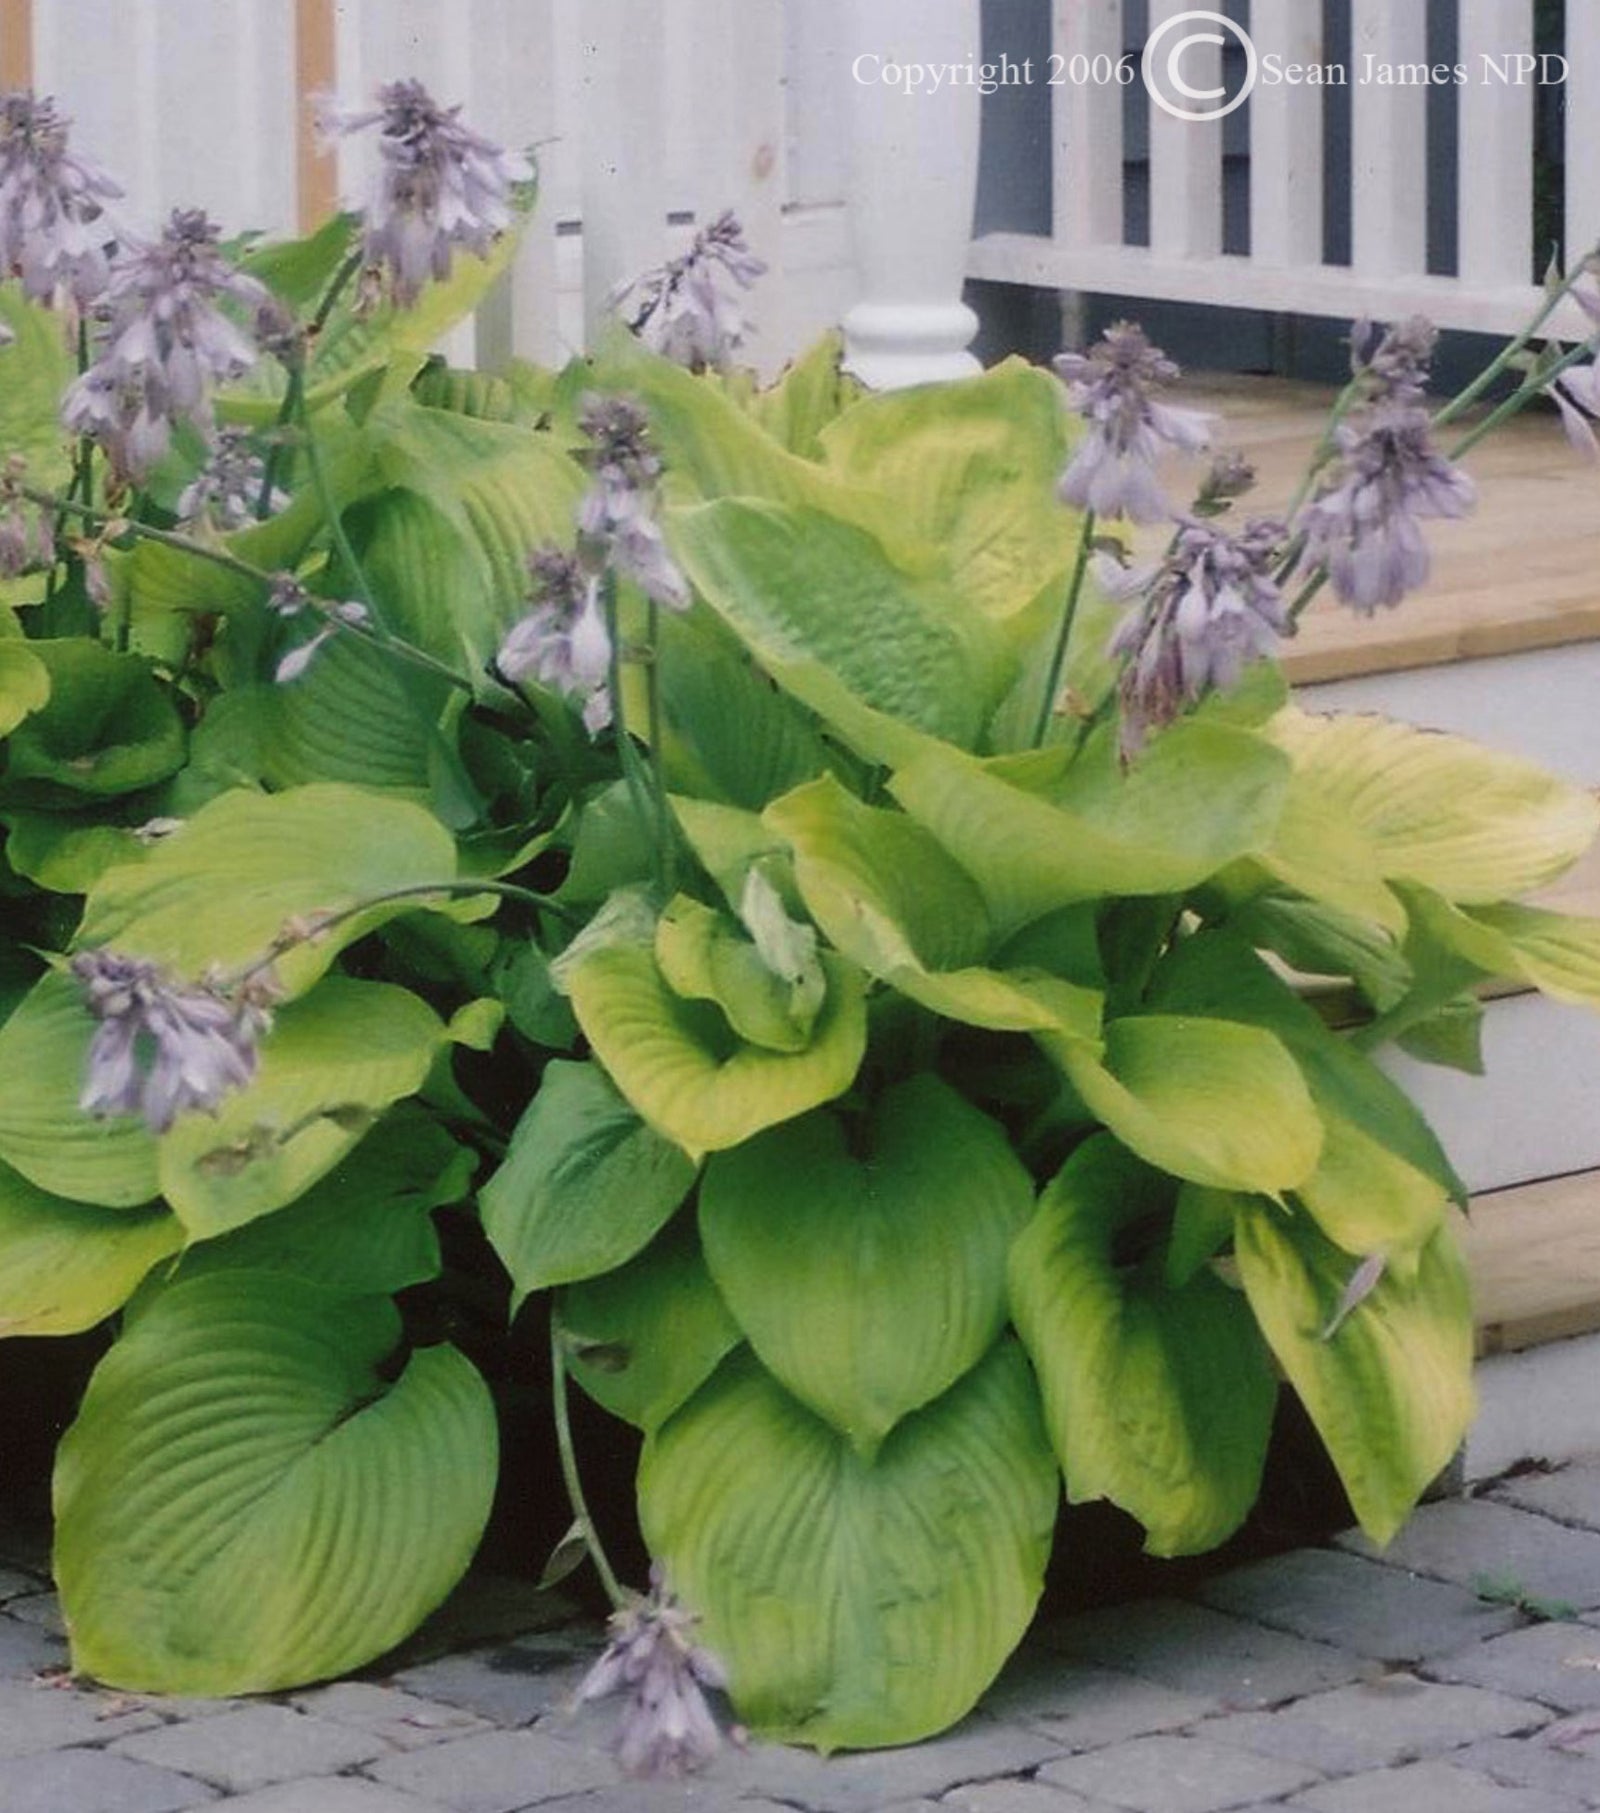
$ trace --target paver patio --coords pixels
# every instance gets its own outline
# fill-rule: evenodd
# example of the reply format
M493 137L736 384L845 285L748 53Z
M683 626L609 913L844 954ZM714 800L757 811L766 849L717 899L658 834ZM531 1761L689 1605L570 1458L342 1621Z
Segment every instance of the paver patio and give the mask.
M1244 1813L1271 1806L1316 1813L1571 1813L1600 1808L1600 1598L1600 1559L1588 1570L1589 1534L1600 1557L1600 1459L1505 1481L1472 1499L1428 1507L1385 1556L1353 1541L1300 1551L1209 1578L1188 1599L1148 1601L1047 1623L1035 1632L978 1712L946 1738L904 1750L829 1759L770 1745L729 1752L692 1783L624 1782L608 1753L610 1708L571 1713L566 1702L600 1641L594 1628L549 1632L351 1682L250 1702L165 1701L72 1684L34 1554L0 1555L0 1813L164 1813L222 1804L238 1813L557 1813L758 1813L781 1808L827 1813ZM1558 1587L1570 1596L1561 1617L1537 1620L1501 1600Z

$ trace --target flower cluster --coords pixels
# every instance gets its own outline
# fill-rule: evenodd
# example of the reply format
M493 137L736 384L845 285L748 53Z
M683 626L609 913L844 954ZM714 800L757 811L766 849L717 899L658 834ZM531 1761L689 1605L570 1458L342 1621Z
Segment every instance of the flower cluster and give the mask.
M613 708L609 683L612 648L601 605L598 575L586 573L575 558L554 547L537 550L528 560L533 583L530 599L535 608L514 626L498 652L493 666L503 681L514 686L529 678L581 703L583 720L592 737L612 722Z
M634 299L626 323L651 349L695 372L724 369L751 329L737 292L749 289L768 267L749 250L741 223L729 210L695 235L688 252L636 281L623 295Z
M1064 353L1055 360L1055 370L1066 386L1068 406L1087 421L1089 431L1060 479L1059 494L1064 502L1108 520L1127 518L1139 524L1166 520L1173 514L1156 476L1156 462L1166 447L1194 453L1208 445L1213 419L1204 413L1161 402L1158 394L1179 376L1179 368L1151 343L1139 327L1125 321L1112 326L1088 354Z
M46 569L56 561L54 525L45 507L27 498L21 489L26 466L19 456L12 455L0 471L0 578L11 579L33 568Z
M164 1133L182 1112L215 1112L229 1093L247 1086L256 1072L259 1040L269 1027L277 988L265 971L230 991L210 980L193 985L175 982L155 963L106 949L81 952L71 960L71 970L98 1025L91 1041L80 1108L93 1116L141 1115L152 1133Z
M576 1691L579 1705L621 1692L628 1695L617 1746L619 1760L627 1774L639 1776L679 1776L704 1766L720 1749L721 1736L705 1697L705 1689L724 1689L727 1680L720 1661L690 1638L697 1618L682 1608L667 1589L661 1568L652 1567L650 1594L612 1615L610 1645Z
M359 600L331 601L314 597L292 574L282 573L275 576L269 591L267 607L273 614L287 621L293 621L308 612L321 613L322 623L310 639L294 647L280 658L273 675L277 684L290 684L307 671L319 650L342 629L367 630L372 626L372 612Z
M265 480L265 463L253 448L248 430L228 427L219 430L206 463L179 496L175 510L181 527L206 526L225 533L255 522ZM274 514L286 507L290 499L284 491L274 486L267 495L267 514Z
M1418 405L1426 398L1439 330L1424 317L1418 315L1385 327L1364 319L1354 325L1350 338L1352 374L1369 400Z
M203 212L178 210L156 243L131 245L118 254L105 300L110 320L101 357L68 389L61 415L67 429L100 442L120 478L140 482L166 454L175 423L188 422L209 439L213 427L212 386L235 378L256 361L253 340L218 306L226 299L255 311L269 301L265 286L230 265L217 247L219 231Z
M1141 749L1150 732L1169 723L1209 692L1231 690L1248 664L1273 654L1289 625L1284 600L1274 573L1288 534L1282 522L1256 518L1234 535L1196 516L1181 519L1170 550L1158 567L1129 573L1100 570L1101 588L1132 601L1112 640L1111 653L1124 661L1120 686L1123 757L1129 760Z
M23 90L0 95L0 272L20 278L25 294L45 305L67 299L81 309L93 303L107 288L117 227L106 206L123 192L100 167L69 150L69 120L58 112L54 100Z
M345 136L378 127L378 167L364 218L363 251L371 289L381 289L385 280L396 304L410 306L430 279L447 279L458 247L483 257L513 219L512 185L532 178L531 162L507 151L462 124L459 106L441 108L418 80L400 80L379 88L376 109L347 112L324 100L319 117L324 132Z

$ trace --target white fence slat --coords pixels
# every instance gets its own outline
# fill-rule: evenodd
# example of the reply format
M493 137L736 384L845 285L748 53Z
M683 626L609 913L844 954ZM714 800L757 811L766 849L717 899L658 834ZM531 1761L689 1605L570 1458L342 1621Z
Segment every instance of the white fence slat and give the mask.
M1591 0L1569 0L1566 10L1566 56L1570 65L1566 112L1565 176L1566 180L1566 254L1569 267L1600 241L1600 7Z
M1251 256L1254 261L1270 268L1323 262L1324 113L1321 87L1285 84L1259 83L1250 100L1251 138L1250 187L1251 205ZM1323 33L1320 9L1306 6L1305 0L1252 0L1251 34L1261 55L1278 54L1286 64L1312 65L1322 62Z
M1367 55L1388 66L1427 64L1427 9L1416 0L1353 0L1352 141L1352 215L1353 265L1365 276L1402 276L1425 271L1427 242L1426 87L1364 81Z
M1197 122L1173 117L1151 99L1150 111L1151 249L1158 258L1176 260L1208 259L1220 255L1222 240L1222 121ZM1184 54L1182 65L1185 81L1203 91L1220 85L1222 78L1221 50L1215 46L1195 46ZM1186 0L1151 0L1150 23L1152 34L1168 19L1193 11Z
M36 0L34 24L35 86L38 92L55 95L73 122L74 142L105 167L128 193L117 211L134 230L152 231L161 217L166 199L160 192L160 138L162 123L158 107L157 8L153 0Z
M848 138L850 62L836 6L829 4L799 4L790 0L783 6L785 39L787 201L796 206L840 203L848 186Z
M585 0L576 81L583 94L582 198L584 225L583 266L584 320L591 340L604 321L616 286L660 262L665 248L665 186L660 78L664 48L664 24L660 7L646 0Z
M1534 91L1525 66L1507 65L1506 58L1531 55L1534 40L1532 0L1460 0L1460 60L1468 77L1459 91L1459 276L1464 283L1485 288L1528 281L1532 272ZM1516 67L1521 81L1501 81L1487 62L1509 74Z
M1123 90L1113 82L1076 84L1069 77L1053 89L1053 214L1055 235L1079 244L1121 244L1124 225L1124 169ZM1123 53L1122 0L1055 0L1052 47L1063 62L1047 68L1046 79L1071 70L1075 58L1108 59L1114 68Z

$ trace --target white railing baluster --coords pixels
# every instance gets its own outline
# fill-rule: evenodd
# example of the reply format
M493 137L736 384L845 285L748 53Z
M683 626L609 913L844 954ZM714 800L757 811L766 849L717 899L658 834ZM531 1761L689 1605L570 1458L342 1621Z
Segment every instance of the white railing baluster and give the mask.
M1591 0L1570 0L1566 10L1566 56L1570 65L1566 115L1565 175L1566 184L1565 219L1566 254L1569 266L1600 242L1600 7Z
M1534 90L1526 67L1506 60L1532 55L1534 10L1530 0L1460 0L1460 58L1468 78L1459 91L1459 277L1470 286L1490 288L1528 282L1532 276Z
M1256 263L1272 268L1323 263L1324 114L1321 87L1285 84L1260 83L1251 97L1251 257ZM1320 7L1308 7L1304 0L1252 0L1251 29L1259 54L1280 56L1285 63L1306 67L1322 62L1323 31Z
M1222 168L1223 122L1174 118L1152 99L1150 105L1150 249L1158 259L1176 261L1217 257L1222 246ZM1184 52L1181 65L1185 81L1199 91L1213 90L1222 84L1221 48L1201 43ZM1152 34L1170 19L1194 10L1183 0L1151 0L1150 23ZM1195 30L1216 33L1216 26L1199 25Z
M1404 276L1425 271L1427 249L1426 86L1388 84L1366 79L1369 55L1376 67L1427 63L1427 9L1417 0L1352 0L1352 221L1353 263L1358 273L1370 277Z
M1123 90L1114 82L1074 82L1069 74L1077 57L1086 60L1082 67L1092 73L1098 58L1107 60L1102 66L1115 69L1124 52L1123 0L1054 0L1053 54L1064 60L1044 72L1043 80L1058 72L1069 76L1053 89L1053 214L1055 235L1076 244L1121 244L1124 225L1124 161Z

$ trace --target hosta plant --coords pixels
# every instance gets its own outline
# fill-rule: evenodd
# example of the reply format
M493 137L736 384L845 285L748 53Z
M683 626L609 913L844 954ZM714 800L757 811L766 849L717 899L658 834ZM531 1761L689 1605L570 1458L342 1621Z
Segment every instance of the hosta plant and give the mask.
M1060 1500L1111 1500L1168 1556L1218 1545L1249 1513L1283 1382L1303 1401L1368 1532L1386 1541L1459 1444L1471 1414L1471 1310L1453 1224L1463 1187L1419 1112L1376 1060L1385 1046L1474 1069L1481 984L1497 976L1600 1004L1600 927L1526 902L1588 850L1600 819L1591 797L1511 757L1374 718L1297 709L1272 657L1323 583L1358 610L1393 606L1427 574L1420 519L1470 507L1461 411L1487 394L1497 419L1548 391L1587 436L1593 355L1521 335L1464 400L1432 410L1423 324L1353 334L1353 378L1288 518L1237 522L1250 474L1224 457L1174 514L1155 456L1199 449L1214 426L1161 398L1172 367L1130 326L1049 374L1016 360L949 387L862 395L825 341L765 388L733 363L755 263L726 217L625 299L615 336L567 370L452 371L425 350L491 283L530 196L521 167L406 82L343 127L380 132L379 182L368 208L297 244L226 243L196 214L145 240L108 215L115 185L72 158L48 104L10 96L0 193L10 345L0 353L0 735L5 935L0 961L0 1331L44 1336L115 1327L55 1467L56 1567L77 1668L121 1687L198 1694L275 1690L361 1665L408 1634L465 1570L490 1512L502 1416L451 1331L465 1301L548 1323L555 1450L581 1541L622 1610L586 1695L628 1694L622 1760L637 1769L689 1766L716 1747L701 1689L723 1685L751 1727L827 1748L901 1743L939 1731L975 1704L1037 1606ZM647 1599L626 1594L601 1552L566 1399L571 1382L641 1433L637 1515L658 1571ZM1594 306L1587 268L1550 290Z

